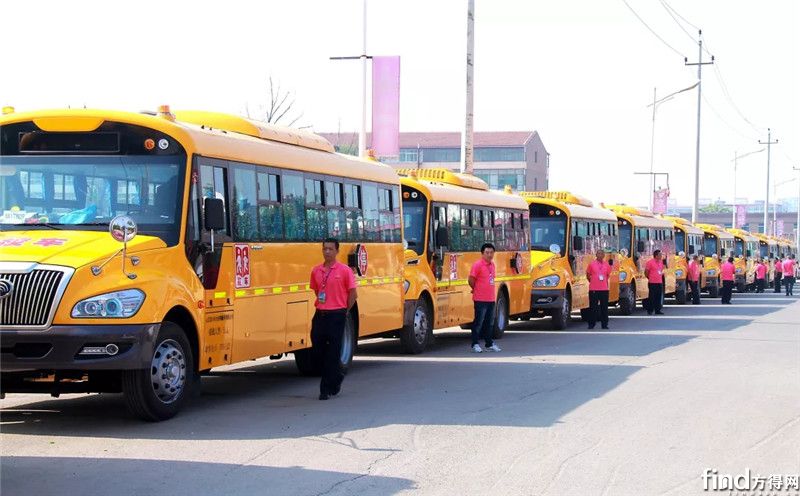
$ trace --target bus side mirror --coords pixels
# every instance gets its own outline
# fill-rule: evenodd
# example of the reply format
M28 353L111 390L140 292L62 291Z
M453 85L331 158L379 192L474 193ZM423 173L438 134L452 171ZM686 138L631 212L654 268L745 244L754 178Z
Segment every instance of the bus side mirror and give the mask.
M639 240L637 243L637 251L638 253L642 253L645 252L646 248L645 242L643 240Z
M688 249L688 254L694 254L695 250L693 245L690 245Z
M224 229L225 225L225 212L223 200L216 198L208 197L204 199L204 226L206 230L215 231Z
M720 255L723 256L727 253L726 252L724 248L720 248Z
M747 249L746 254L747 257L751 257L752 256L751 251L752 250L748 250Z
M584 247L583 242L583 238L582 238L578 236L574 236L573 239L573 250L576 251L583 251Z
M447 228L444 226L439 226L436 230L436 248L449 247L449 234Z

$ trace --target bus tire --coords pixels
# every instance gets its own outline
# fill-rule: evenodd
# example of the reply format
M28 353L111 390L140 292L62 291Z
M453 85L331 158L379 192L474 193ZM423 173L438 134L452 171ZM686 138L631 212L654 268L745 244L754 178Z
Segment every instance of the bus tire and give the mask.
M502 339L505 331L509 324L509 309L508 300L504 291L502 289L498 294L497 301L495 307L495 315L493 329L493 339Z
M425 300L421 298L417 300L413 315L412 323L403 327L400 336L401 346L404 352L408 354L419 354L424 352L431 340L432 336L432 326L433 322L429 306Z
M552 318L552 323L555 330L565 330L571 321L571 294L567 291L562 299L562 304L560 308L553 311Z
M313 348L305 348L307 349L298 350L294 352L295 363L301 375L309 377L317 377L321 376L322 370L321 360L316 355Z
M620 313L623 315L631 315L634 311L636 307L636 290L635 285L632 284L630 290L624 298L620 298L619 303Z
M126 370L122 371L122 390L126 405L133 415L147 421L159 421L166 420L176 415L190 396L195 372L191 346L183 329L173 322L165 321L161 325L156 339L150 368L146 369Z
M679 290L675 292L675 299L676 303L681 305L686 304L687 300L687 295L685 290Z
M353 310L347 314L340 352L340 361L339 365L343 374L347 374L348 371L352 363L357 347L357 335L358 337Z

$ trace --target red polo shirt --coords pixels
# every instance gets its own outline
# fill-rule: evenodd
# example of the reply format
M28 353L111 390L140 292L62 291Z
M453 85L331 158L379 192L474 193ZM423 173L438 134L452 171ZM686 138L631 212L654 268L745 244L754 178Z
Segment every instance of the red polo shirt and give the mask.
M337 261L329 268L325 267L324 263L313 268L311 274L310 286L317 296L315 303L316 308L322 310L338 310L347 308L349 291L357 287L353 271L346 265ZM319 301L324 298L324 302Z
M473 301L480 302L495 302L495 289L494 285L495 275L495 264L492 262L487 262L482 258L473 264L469 276L475 278L475 284L473 290Z

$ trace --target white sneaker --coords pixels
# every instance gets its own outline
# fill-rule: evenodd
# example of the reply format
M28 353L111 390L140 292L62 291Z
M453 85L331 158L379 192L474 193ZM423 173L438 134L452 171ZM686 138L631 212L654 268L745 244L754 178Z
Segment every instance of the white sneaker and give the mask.
M480 345L478 344L476 344L472 346L472 352L475 353L480 353L483 351Z
M486 348L487 351L498 352L502 351L500 347L495 344L494 344L491 346Z

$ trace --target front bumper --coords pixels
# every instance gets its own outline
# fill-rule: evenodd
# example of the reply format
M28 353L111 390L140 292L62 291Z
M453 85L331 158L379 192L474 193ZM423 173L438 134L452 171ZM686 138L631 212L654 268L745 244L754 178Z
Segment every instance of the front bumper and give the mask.
M535 289L531 291L531 311L545 310L560 309L563 303L564 295L564 289Z
M43 331L16 330L12 328L0 331L0 372L15 372L37 370L115 370L148 368L151 362L156 338L161 324L135 324L133 325L105 325L63 326L55 325ZM116 344L119 350L115 355L79 355L84 346L105 346L109 344Z

